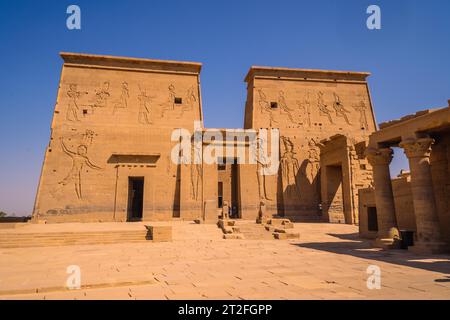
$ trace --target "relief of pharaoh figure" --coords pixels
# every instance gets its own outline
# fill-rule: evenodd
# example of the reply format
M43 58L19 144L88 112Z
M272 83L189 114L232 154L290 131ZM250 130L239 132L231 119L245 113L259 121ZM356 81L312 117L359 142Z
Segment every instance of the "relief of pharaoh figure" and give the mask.
M328 120L329 120L330 124L334 124L334 123L331 116L331 111L325 103L324 101L323 94L324 96L323 92L319 91L317 94L318 98L318 102L319 114L322 116L327 116Z
M164 116L166 111L170 111L175 109L175 97L176 99L175 86L172 84L171 83L168 87L169 92L168 101L168 105L163 106L161 117L162 119Z
M279 92L278 103L282 112L286 113L291 122L293 123L295 122L291 113L293 110L288 107L286 101L284 91L280 90Z
M272 110L265 94L262 90L263 89L258 89L259 101L259 102L261 113L268 113L269 117L269 127L272 127L273 123L277 123L277 121L275 121Z
M346 114L351 112L345 108L341 101L339 96L335 93L334 94L333 92L335 101L333 105L333 106L336 112L336 116L339 117L343 117L346 123L350 125L351 124Z
M119 100L115 103L113 113L114 114L118 108L127 108L129 96L128 82L123 82L122 84L121 91L121 95Z
M361 127L361 128L368 129L368 122L366 112L366 106L364 102L365 101L359 101L361 102L357 105L353 106L354 109L359 112L360 116L359 120Z
M102 170L102 168L92 163L89 159L87 155L88 149L86 145L82 144L78 145L76 151L70 150L66 145L63 138L61 138L61 146L64 153L69 156L72 160L72 166L68 174L63 180L59 182L60 185L65 186L69 184L73 184L76 194L78 199L83 199L82 190L82 170L85 165L92 169L97 170Z
M298 101L296 102L299 107L299 108L303 114L306 118L307 124L308 122L308 127L311 127L311 109L310 96L310 92L307 92L303 100L304 101Z
M311 138L308 144L309 145L308 156L307 162L308 162L306 171L307 177L310 183L313 183L315 177L319 170L320 166L320 153L317 146L317 142L312 138Z
M191 199L194 200L198 200L199 190L199 186L201 186L202 178L202 168L201 164L202 154L202 149L200 148L196 148L194 143L191 148L191 162L190 166L191 182ZM196 163L199 162L201 163Z
M139 85L140 94L138 96L139 105L138 122L145 125L151 124L153 123L151 119L151 107L150 103L152 98L148 96L146 90L141 88Z
M95 101L93 105L93 107L101 107L99 108L107 107L107 103L110 96L109 89L110 83L107 81L105 81L102 86L99 90L95 90Z
M291 140L287 137L281 137L284 147L284 151L281 157L281 166L283 182L285 186L294 186L294 189L297 196L299 195L298 191L297 182L297 175L300 169L299 162L295 155L294 149L294 145Z
M257 159L257 176L259 196L260 201L265 200L271 201L271 199L269 198L266 186L266 176L268 175L267 168L270 168L271 163L268 158L266 148L266 140L258 136L257 143L259 149L259 153Z
M186 94L186 98L185 101L186 103L187 104L183 105L180 117L183 117L184 112L187 111L192 111L194 106L194 104L197 100L197 98L195 94L194 86L191 86L188 90Z
M78 117L79 106L78 105L78 100L81 96L83 94L87 94L87 92L81 92L77 90L77 85L75 84L71 84L69 85L69 89L67 92L67 96L70 98L69 103L66 115L67 120L70 121L80 121Z

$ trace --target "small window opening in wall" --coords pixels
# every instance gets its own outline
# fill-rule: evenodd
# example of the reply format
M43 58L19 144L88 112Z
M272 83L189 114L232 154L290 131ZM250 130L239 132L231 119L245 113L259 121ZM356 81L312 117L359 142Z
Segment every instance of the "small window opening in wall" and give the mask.
M89 112L88 111L87 109L83 109L83 115L85 115Z
M226 170L226 165L224 164L218 164L218 169L219 171L223 171Z
M274 109L278 108L278 103L276 102L271 102L270 105L272 109Z
M178 97L175 97L174 99L174 103L177 104L182 104L182 98Z
M360 167L361 170L366 170L367 168L365 164L361 164Z

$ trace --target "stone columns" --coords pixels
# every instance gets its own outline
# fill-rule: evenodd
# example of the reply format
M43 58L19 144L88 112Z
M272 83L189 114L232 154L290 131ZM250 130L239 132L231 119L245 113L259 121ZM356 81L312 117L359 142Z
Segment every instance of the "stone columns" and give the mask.
M393 195L389 165L393 157L393 152L391 148L383 148L377 149L373 148L369 148L366 154L369 162L373 168L373 173L375 192L375 199L377 211L378 225L378 236L375 243L378 246L387 248L398 247L400 238L395 214L394 198Z
M415 243L411 250L420 253L440 253L446 251L446 246L441 237L441 233L434 194L430 165L430 161L431 147L435 139L427 138L421 138L408 140L401 142L399 146L403 149L409 161L411 176L411 187L417 231L417 235Z

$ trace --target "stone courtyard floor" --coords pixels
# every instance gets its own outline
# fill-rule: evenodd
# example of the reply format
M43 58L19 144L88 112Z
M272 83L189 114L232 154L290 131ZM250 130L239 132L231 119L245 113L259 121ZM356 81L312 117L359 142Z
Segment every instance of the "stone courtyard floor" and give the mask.
M132 243L8 249L0 249L0 299L450 299L450 255L426 256L417 256L402 250L384 251L370 248L369 242L358 239L356 226L330 224L296 223L295 228L301 235L299 240L223 240L221 232L215 225L198 225L187 222L171 222L175 241L167 243ZM69 275L65 272L70 265L80 266L82 289L62 291ZM367 285L367 269L372 264L381 269L381 289L368 290Z

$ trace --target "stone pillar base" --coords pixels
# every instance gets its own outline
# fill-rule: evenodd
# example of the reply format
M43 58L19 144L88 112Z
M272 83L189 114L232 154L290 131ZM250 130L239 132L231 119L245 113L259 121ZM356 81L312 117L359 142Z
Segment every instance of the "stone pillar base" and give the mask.
M415 241L414 246L408 247L408 251L409 251L416 254L436 254L449 253L450 251L450 247L447 243L443 242L416 242Z
M376 247L384 249L400 249L401 247L401 241L400 239L388 238L376 238L373 242L373 246Z

